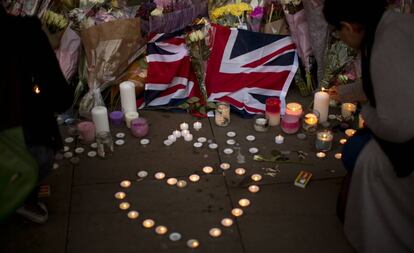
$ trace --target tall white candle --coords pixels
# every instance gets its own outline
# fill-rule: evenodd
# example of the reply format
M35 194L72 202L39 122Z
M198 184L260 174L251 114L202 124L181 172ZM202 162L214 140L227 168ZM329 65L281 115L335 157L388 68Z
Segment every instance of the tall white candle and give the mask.
M110 131L109 126L108 115L106 107L102 106L95 106L92 110L92 119L95 125L96 132L95 130L95 132L96 134L100 132L108 132Z
M131 128L131 124L132 120L137 119L139 116L138 112L134 112L130 111L131 112L126 112L125 114L125 118L126 124L128 128Z
M319 112L320 116L319 120L321 123L326 122L328 118L329 104L329 95L327 92L323 91L318 91L320 92L316 92L314 98L314 107L313 109Z
M128 112L137 112L136 101L135 89L135 85L133 82L129 81L125 81L120 84L120 88L121 104L124 115Z

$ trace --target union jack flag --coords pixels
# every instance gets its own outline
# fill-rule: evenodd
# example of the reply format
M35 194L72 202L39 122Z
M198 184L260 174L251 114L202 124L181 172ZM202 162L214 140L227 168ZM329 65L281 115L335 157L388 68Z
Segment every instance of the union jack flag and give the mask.
M191 66L190 58L186 45L184 35L179 31L174 33L156 34L151 38L147 44L147 54L146 58L148 63L148 70L144 93L137 100L137 105L140 109L145 106L177 106L191 97L200 97L200 93L197 80Z
M211 54L208 63L206 78L206 85L209 101L223 101L231 104L233 109L245 116L264 112L265 108L265 100L270 97L279 97L282 103L282 114L285 107L285 97L298 67L298 62L296 48L290 36L275 35L253 32L234 28L230 28L214 25L212 34L213 40L213 44Z

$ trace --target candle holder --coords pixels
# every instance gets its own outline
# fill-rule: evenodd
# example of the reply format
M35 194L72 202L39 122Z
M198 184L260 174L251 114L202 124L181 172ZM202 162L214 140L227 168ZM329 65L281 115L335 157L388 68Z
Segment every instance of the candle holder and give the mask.
M82 142L87 143L92 143L95 139L95 134L96 136L95 130L95 126L93 122L87 121L83 121L78 124L77 127L79 134L82 140Z
M318 132L317 131L315 145L317 151L321 151L325 152L330 150L332 146L333 134L330 130L323 130Z
M295 115L300 117L301 116L303 112L302 105L298 103L292 102L293 103L288 103L286 106L285 114L288 115Z
M131 126L131 124L134 119L138 119L139 117L139 113L137 112L127 112L126 114L125 112L125 117L126 125L129 129Z
M109 114L110 120L113 126L117 126L118 127L122 126L123 117L123 113L120 111L114 111Z
M223 102L219 102L218 104L217 102L217 106L215 110L215 122L217 126L221 126L224 127L229 125L230 123L230 108L229 104Z
M267 98L266 100L265 113L266 117L268 120L268 124L271 126L276 126L280 124L280 103L281 101L277 98Z
M145 118L138 118L131 121L131 131L134 136L140 138L145 136L148 134L149 128L147 121Z
M263 115L259 115L254 118L254 127L255 131L260 132L264 132L268 131L269 127L269 122L267 118Z
M309 132L315 132L317 129L318 124L320 115L318 111L316 110L310 110L306 112L303 119L302 127L304 131Z
M110 151L111 154L114 150L112 138L110 132L102 131L104 132L98 132L96 136L97 143L98 145L97 150L98 155L102 157L105 157L106 153L105 150Z
M285 114L281 121L281 128L284 133L289 134L293 134L297 132L299 130L300 126L300 116L297 115Z
M343 119L347 121L347 120L351 120L356 111L356 105L352 103L343 103L341 106L341 115Z

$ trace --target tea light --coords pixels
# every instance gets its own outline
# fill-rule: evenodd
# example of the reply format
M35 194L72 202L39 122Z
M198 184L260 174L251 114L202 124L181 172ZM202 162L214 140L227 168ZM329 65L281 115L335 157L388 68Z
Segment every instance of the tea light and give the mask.
M137 219L139 215L140 214L136 211L129 211L127 215L129 217L127 218L133 219Z
M176 138L180 138L181 136L181 132L179 130L175 130L174 129L173 134Z
M186 187L187 186L187 182L184 180L180 180L176 183L177 185L177 187L182 188Z
M200 176L196 174L193 174L189 176L189 180L193 182L196 182L200 180Z
M184 135L184 140L187 142L189 142L193 140L193 135L191 134L186 134L188 135Z
M170 186L177 184L177 181L179 181L175 178L170 178L168 179L167 180L167 184L172 185Z
M259 174L253 174L251 177L252 180L257 182L261 180L262 178L263 177Z
M247 171L243 168L237 168L236 170L235 168L235 173L238 175L244 175L246 172Z
M173 144L173 141L166 139L168 140L164 140L164 142L163 142L165 146L169 147L170 146Z
M243 210L239 208L235 208L233 209L232 209L231 213L236 217L238 217L242 215L243 214Z
M315 131L317 126L318 120L318 116L316 114L312 113L308 113L304 116L303 125L303 129L306 131Z
M131 181L127 180L123 180L120 184L121 187L123 188L127 188L131 186Z
M144 226L142 227L148 228L152 228L155 224L154 220L150 219L145 219L142 224Z
M341 113L342 117L346 119L352 117L356 110L356 105L352 103L343 103L341 107Z
M342 153L337 153L334 155L336 159L341 159L342 157Z
M226 133L227 136L231 138L234 138L236 135L236 133L232 131L230 131Z
M209 230L209 232L210 236L215 237L219 237L222 233L221 229L219 228L213 228Z
M119 139L115 141L115 144L118 146L123 146L121 145L125 144L125 141L123 139Z
M347 129L345 132L345 134L349 137L351 137L355 134L356 130L352 129Z
M339 140L340 144L345 144L347 141L347 139L343 139L345 138Z
M219 146L215 143L211 143L208 145L210 149L217 149L218 147Z
M221 220L221 224L225 227L229 227L232 226L233 222L234 221L230 218L224 218Z
M181 234L180 234L176 232L172 233L169 235L169 238L170 240L176 242L174 241L179 241L181 238L182 237Z
M202 171L207 174L209 174L213 172L213 168L210 166L207 166L203 167Z
M187 128L186 130L181 130L181 136L184 137L189 134L190 134L190 132Z
M149 144L150 142L150 140L148 139L141 139L140 142L141 145L145 146Z
M228 163L221 163L220 166L220 168L224 170L228 170L230 168L230 164Z
M137 174L138 177L143 178L147 177L148 176L148 172L146 171L139 171Z
M318 151L323 151L325 152L330 150L332 145L333 135L331 131L327 130L323 130L318 132L316 137L315 146Z
M256 185L250 185L248 188L248 190L252 193L257 193L260 189L260 187Z
M169 135L168 138L168 140L172 141L170 142L175 142L176 140L176 136L172 134L173 135Z
M73 157L73 153L69 151L67 152L65 152L63 156L66 158L70 158Z
M199 131L202 127L202 123L198 121L193 123L193 128L197 131Z
M95 151L90 151L87 153L88 157L95 157L97 154L97 152Z
M246 138L247 141L251 142L255 140L255 136L253 135L247 135Z
M134 111L130 111L125 113L125 118L126 126L129 128L131 128L131 123L134 119L138 119L139 117L139 116L138 112Z
M256 119L255 118L254 129L258 132L266 132L268 129L268 119L267 119L264 117L260 117Z
M253 147L251 148L249 148L249 153L252 154L257 154L259 150L257 149L259 148Z
M114 193L116 194L114 195L116 199L117 199L121 200L125 198L126 196L125 192L116 192L118 193Z
M233 153L234 152L233 149L229 148L226 148L222 151L226 154L229 155Z
M207 140L207 138L205 137L200 137L196 140L201 143L205 143Z
M130 205L128 202L123 202L119 204L119 208L122 210L126 210L129 209Z
M157 172L154 176L157 180L161 180L165 178L166 174L165 176L165 173L161 172Z
M279 136L278 134L275 138L275 143L278 144L283 144L284 140L284 137L283 136L279 134Z
M95 143L91 143L90 146L91 148L96 149L98 145L96 142ZM64 151L66 151L65 149ZM65 145L65 147L66 147L66 146Z
M191 239L187 241L187 246L190 248L195 248L199 247L200 244L198 240L194 239Z
M243 198L245 199L240 199L239 202L238 202L241 207L246 207L250 205L250 200Z
M303 111L302 108L301 104L297 103L288 103L286 106L285 114L288 115L301 116Z
M233 145L237 142L233 139L229 139L225 142L229 145Z
M326 157L326 153L324 152L317 152L316 155L318 158L325 158Z
M168 230L166 226L159 225L161 226L157 226L155 229L155 232L159 235L163 235L163 234L167 233Z
M67 137L67 139L66 137L64 141L67 143L71 143L75 140L74 139L73 137Z
M189 129L189 125L186 123L184 122L180 124L180 129L183 130L188 130Z

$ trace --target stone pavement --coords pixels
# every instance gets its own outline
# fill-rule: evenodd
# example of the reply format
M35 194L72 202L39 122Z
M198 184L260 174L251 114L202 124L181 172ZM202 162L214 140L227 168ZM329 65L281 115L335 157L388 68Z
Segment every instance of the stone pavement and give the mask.
M46 183L51 184L51 196L44 199L50 211L49 221L44 225L33 225L16 216L1 226L0 252L61 253L105 252L112 253L135 252L145 253L164 252L265 253L282 252L353 252L345 238L335 212L336 199L342 178L345 172L340 161L334 158L334 154L342 149L337 140L344 136L343 132L336 132L333 147L325 160L315 157L314 135L300 141L295 135L285 137L285 143L281 145L274 144L274 137L282 131L277 126L264 133L254 132L252 119L244 119L232 114L230 127L216 127L213 118L201 120L203 127L199 132L191 130L195 139L201 136L218 143L219 147L216 151L203 146L200 152L193 151L192 143L180 139L170 147L165 147L162 142L182 122L194 123L196 119L187 114L144 110L139 113L150 122L149 145L143 147L137 138L132 137L126 128L113 128L111 133L126 132L125 145L115 147L115 152L105 159L89 158L85 153L79 156L81 162L75 166L67 160L58 161L60 167L54 171ZM247 148L258 147L260 155L270 156L272 150L308 151L307 164L281 164L278 168L281 172L274 177L265 175L262 168L275 166L271 163L254 161ZM127 178L134 183L125 191L132 210L139 210L140 216L135 220L128 219L126 211L121 211L118 206L120 201L113 197L116 192L122 190L118 183ZM231 217L230 210L237 206L239 198L248 198L251 202L250 206L243 208L244 213L229 229L220 225L221 218ZM241 146L240 152L247 159L245 164L237 164L237 152L231 155L224 154L228 131L235 131L238 135L234 138ZM154 180L154 173L162 171L170 177L187 180L188 186L182 189L167 185L165 180ZM312 172L313 177L306 189L296 187L292 183L300 170ZM156 224L168 226L168 235L157 235L153 229L146 229L140 224L147 218L155 219ZM259 182L261 190L254 194L246 190L249 180L243 179L254 173L263 174L263 180ZM196 249L187 248L186 241L191 238L200 240L200 247ZM222 228L222 235L217 238L209 237L209 230L213 227ZM169 232L179 232L183 236L179 242L173 242L168 239ZM288 101L301 101L304 107L310 104L308 100L290 94ZM144 180L137 182L137 171L146 170L150 174ZM188 175L198 173L202 177L198 183L188 182ZM234 168L243 167L248 171L245 176L235 175ZM213 166L214 172L208 175L201 171L205 165ZM231 168L225 172L218 166L223 162L231 163ZM75 146L82 146L87 151L91 150L90 146L74 143L69 144L73 152ZM256 135L256 141L248 142L244 137L250 134ZM297 160L297 154L293 152L288 156L293 160ZM62 133L67 135L67 128L62 128Z

